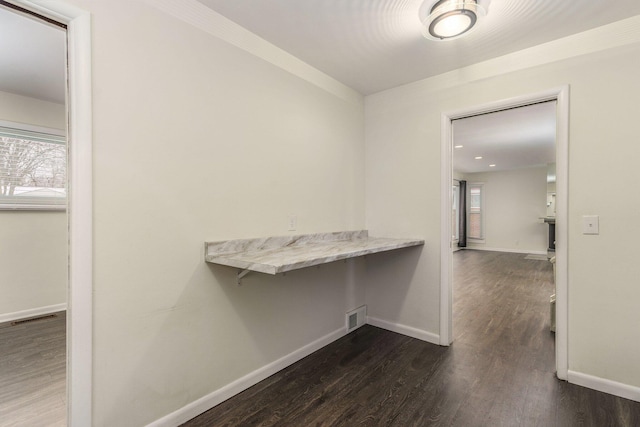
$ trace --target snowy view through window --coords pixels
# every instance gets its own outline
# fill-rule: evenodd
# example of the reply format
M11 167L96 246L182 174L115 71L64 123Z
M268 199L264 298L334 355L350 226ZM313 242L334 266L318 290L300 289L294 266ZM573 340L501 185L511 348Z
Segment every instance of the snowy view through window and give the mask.
M19 137L0 131L0 204L8 205L63 205L66 200L66 146L64 142L64 137L42 134L36 135L34 132L32 138Z

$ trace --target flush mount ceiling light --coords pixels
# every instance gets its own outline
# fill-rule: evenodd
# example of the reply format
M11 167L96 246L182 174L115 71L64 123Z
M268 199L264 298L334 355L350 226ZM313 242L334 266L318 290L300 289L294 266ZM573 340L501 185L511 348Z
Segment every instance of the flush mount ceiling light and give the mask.
M456 38L470 31L486 13L490 0L425 0L419 10L419 17L424 27L423 33L425 37L434 40L448 40Z

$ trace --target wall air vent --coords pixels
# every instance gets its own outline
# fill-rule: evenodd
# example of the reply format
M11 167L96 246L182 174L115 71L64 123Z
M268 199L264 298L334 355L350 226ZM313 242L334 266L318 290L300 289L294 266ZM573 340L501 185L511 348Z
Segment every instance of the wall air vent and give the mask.
M13 321L11 323L12 326L15 326L23 324L28 323L44 320L54 318L58 317L57 316L56 314L51 314L49 315L45 315L37 317L30 318Z
M366 323L366 305L364 305L351 311L346 314L346 324L347 332L350 332L362 326Z

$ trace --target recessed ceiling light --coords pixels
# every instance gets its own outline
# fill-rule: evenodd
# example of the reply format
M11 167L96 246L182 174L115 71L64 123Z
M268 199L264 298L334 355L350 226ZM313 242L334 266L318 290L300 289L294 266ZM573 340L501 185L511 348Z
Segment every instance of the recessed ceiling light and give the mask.
M455 145L454 148L459 149L459 148L463 148L463 145Z
M484 157L480 156L477 156L476 155L475 160L480 160Z
M493 168L493 167L497 166L494 164L490 164L489 167Z
M453 39L470 31L485 14L491 0L425 0L421 6L419 12L419 18L425 28L423 32L425 37L434 40L446 40Z

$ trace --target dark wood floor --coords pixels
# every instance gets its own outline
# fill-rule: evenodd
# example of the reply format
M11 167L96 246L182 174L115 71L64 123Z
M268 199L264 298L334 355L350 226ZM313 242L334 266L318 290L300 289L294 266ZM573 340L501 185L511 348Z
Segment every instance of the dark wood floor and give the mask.
M56 317L13 326L9 323L0 324L0 427L39 427L66 426L66 315L62 312L56 314Z
M464 426L640 426L640 403L623 399L559 381L554 374L554 337L549 331L549 297L552 292L552 267L547 261L527 260L524 255L462 250L454 255L454 344L450 347L441 347L367 325L361 328L188 422L184 426Z

